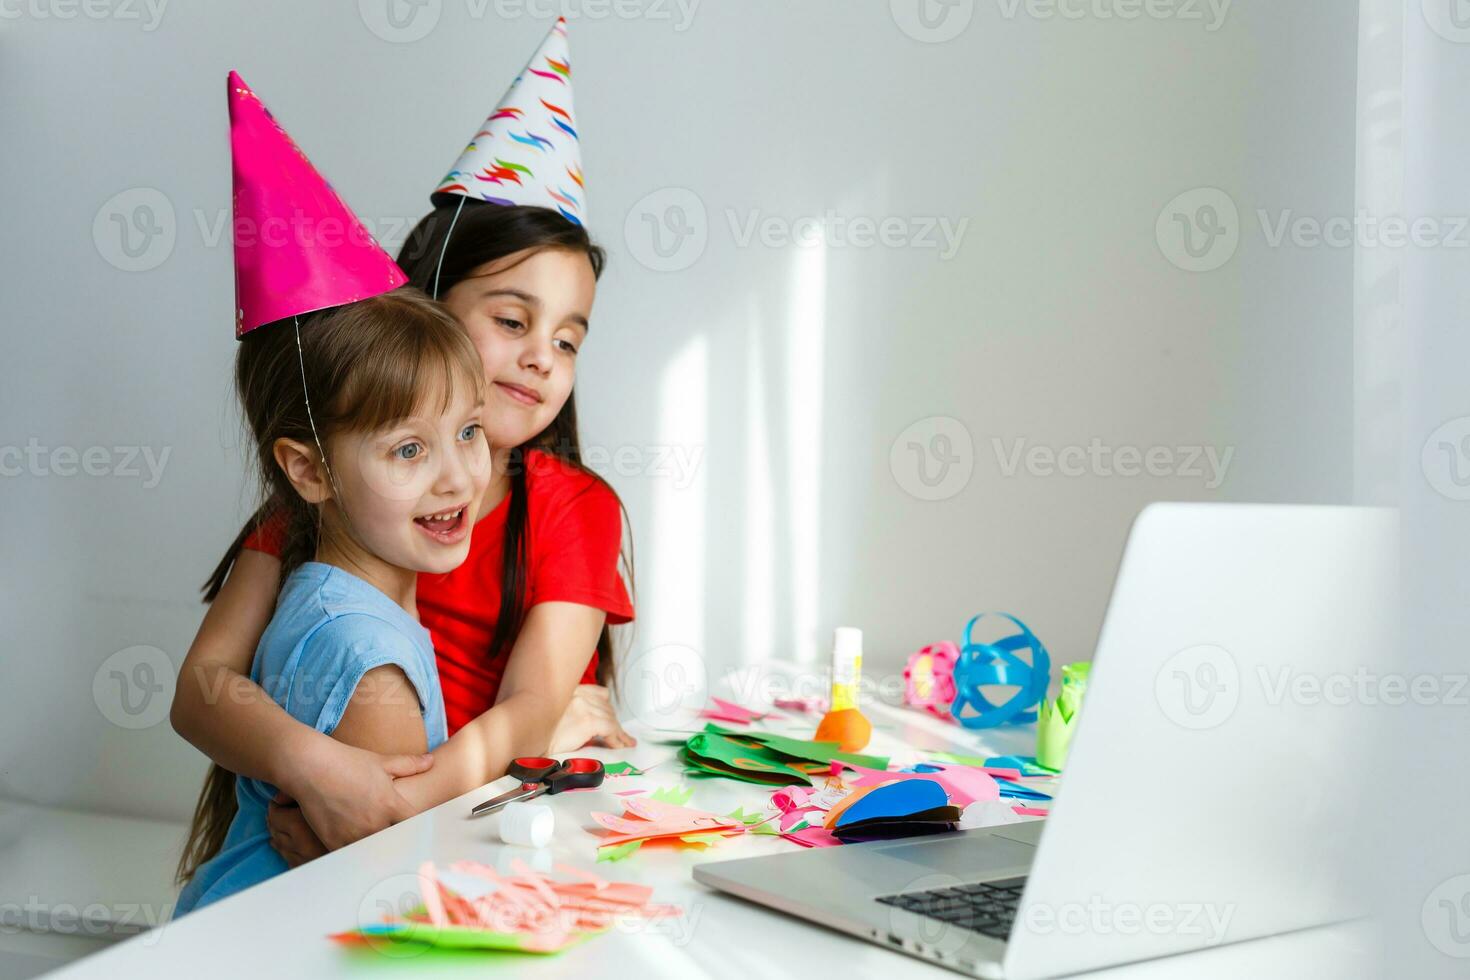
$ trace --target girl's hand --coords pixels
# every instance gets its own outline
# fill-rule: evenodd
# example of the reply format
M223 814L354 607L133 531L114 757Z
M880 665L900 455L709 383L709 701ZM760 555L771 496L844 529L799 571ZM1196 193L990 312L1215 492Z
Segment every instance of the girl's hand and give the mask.
M433 766L432 755L383 755L323 738L313 743L313 749L296 757L291 777L280 786L285 796L296 801L308 827L327 850L335 850L414 815L417 810L394 789L394 779L424 772Z
M552 754L571 752L590 744L595 744L611 748L629 748L637 745L636 740L622 728L613 709L608 689L600 685L579 684L575 689L572 697L552 737L548 752Z
M327 853L327 849L313 831L296 803L283 793L278 793L269 806L267 820L272 848L282 856L290 868L295 868Z

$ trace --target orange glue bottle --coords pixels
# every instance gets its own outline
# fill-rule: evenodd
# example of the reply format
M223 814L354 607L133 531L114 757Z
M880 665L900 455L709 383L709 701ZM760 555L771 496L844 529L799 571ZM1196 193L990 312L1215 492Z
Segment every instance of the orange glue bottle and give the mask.
M830 708L818 726L815 735L817 741L838 742L842 752L857 752L866 747L871 738L872 725L859 709L859 695L862 654L862 633L860 629L849 627L838 627L834 633Z

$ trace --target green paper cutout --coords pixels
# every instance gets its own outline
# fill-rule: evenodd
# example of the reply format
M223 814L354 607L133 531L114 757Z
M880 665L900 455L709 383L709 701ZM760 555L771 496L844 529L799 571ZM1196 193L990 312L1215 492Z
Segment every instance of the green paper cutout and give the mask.
M1053 770L1061 770L1065 763L1076 727L1090 672L1090 662L1079 662L1064 666L1062 684L1057 698L1053 701L1044 701L1038 714L1036 759L1039 764Z
M783 755L813 763L829 764L835 760L878 770L886 769L889 761L886 757L840 752L839 743L799 739L768 732L737 732L719 727L711 723L706 725L705 732L736 738L744 738L761 743L767 748Z
M605 846L597 848L597 862L623 860L639 849L644 842L641 838L618 845Z
M679 840L690 843L708 845L716 843L722 840L725 835L717 833L708 833L704 834L693 834L681 836Z
M809 780L805 772L792 766L786 758L757 744L744 743L720 733L700 733L690 737L683 755L686 764L742 780L772 785L806 784Z
M604 764L604 770L606 775L613 776L628 774L641 774L642 770L625 761L620 761Z
M526 938L524 934L498 932L460 927L438 927L429 923L403 922L361 928L355 933L373 942L389 941L394 942L422 943L444 948L509 950L522 951Z
M737 807L736 810L724 815L728 818L736 820L748 826L749 825L761 822L767 818L758 813L753 813L747 814L742 807Z
M689 787L683 786L670 786L660 788L651 793L649 798L658 801L682 806L691 798L693 790Z

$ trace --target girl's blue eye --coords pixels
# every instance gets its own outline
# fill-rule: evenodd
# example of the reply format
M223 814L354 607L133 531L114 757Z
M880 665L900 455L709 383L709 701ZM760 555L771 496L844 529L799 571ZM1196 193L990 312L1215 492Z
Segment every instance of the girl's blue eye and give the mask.
M416 443L408 443L393 450L393 455L397 458L406 461L416 459L423 451L423 447Z
M473 423L463 428L460 433L460 437L461 441L468 442L473 441L478 435L482 426L478 423Z

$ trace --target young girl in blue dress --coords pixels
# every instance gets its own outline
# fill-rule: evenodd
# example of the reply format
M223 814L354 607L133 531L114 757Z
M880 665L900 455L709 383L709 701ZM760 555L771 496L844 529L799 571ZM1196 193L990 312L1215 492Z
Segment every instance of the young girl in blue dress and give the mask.
M434 750L447 739L445 712L430 635L416 620L415 591L419 573L447 573L468 555L474 506L485 490L491 473L489 445L481 430L485 382L480 357L459 322L421 292L405 288L312 315L303 322L269 324L242 337L236 365L236 384L267 494L285 508L284 573L277 609L257 648L250 677L296 720L348 744L383 752L420 753ZM258 779L235 779L236 810L220 850L197 868L179 900L177 915L202 907L287 870L287 864L271 846L266 816L277 788ZM432 770L412 782L413 807L420 810L458 793L446 766L440 778ZM224 814L196 813L196 829Z

